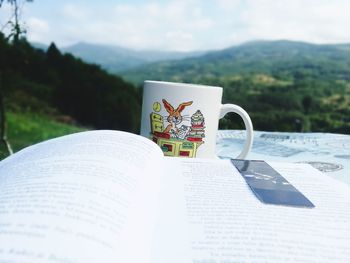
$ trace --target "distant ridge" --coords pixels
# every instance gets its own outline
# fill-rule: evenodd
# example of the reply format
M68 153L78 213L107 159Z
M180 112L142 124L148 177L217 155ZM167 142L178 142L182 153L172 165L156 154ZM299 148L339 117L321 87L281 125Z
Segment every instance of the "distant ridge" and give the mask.
M286 72L292 74L299 70L307 70L310 74L314 74L322 76L326 74L335 78L344 79L350 78L350 44L314 44L295 41L280 40L276 41L253 41L221 50L208 52L200 56L174 61L169 61L157 62L150 65L137 67L121 74L124 78L135 83L141 83L145 78L172 81L202 81L207 78L218 78L241 74L260 73L271 75L278 74L282 75Z
M283 70L288 67L288 71L308 65L320 68L325 64L332 65L336 68L342 63L348 63L350 48L350 44L314 44L300 41L280 40L271 41L265 40L256 40L233 46L220 50L192 52L180 52L145 50L134 50L118 46L94 44L82 42L60 49L65 53L70 53L79 58L89 63L97 64L111 73L119 75L136 84L141 83L146 78L166 80L174 80L191 81L201 79L204 75L225 76L228 74L237 74L253 72L270 73ZM47 46L40 43L31 43L36 48L46 50Z
M171 60L180 60L185 58L201 56L207 52L205 51L182 52L174 51L167 51L145 50L135 50L118 46L98 44L93 44L84 42L80 42L70 46L60 48L60 51L64 53L69 53L81 59L86 62L100 65L104 69L111 73L117 74L120 72L124 71L143 65L155 62ZM36 42L32 42L31 45L35 48L46 51L48 45Z
M169 60L175 60L202 55L205 52L171 52L161 51L145 50L139 51L117 46L92 44L83 42L81 42L74 45L60 49L64 52L72 53L73 55L82 59L87 62L92 63L99 64L108 71L112 73L116 73L142 65L154 62Z
M42 43L36 42L32 42L30 43L35 49L39 49L45 51L46 51L48 47L48 45Z
M139 88L145 79L206 84L223 87L223 103L235 103L245 108L251 117L256 130L267 131L332 132L350 134L350 44L314 44L295 41L280 40L278 41L254 41L226 48L176 60L172 57L161 61L153 61L154 58L144 57L141 51L131 51L123 48L94 46L95 51L91 51L90 44L82 43L76 45L78 51L86 49L93 53L105 52L104 56L121 65L121 55L125 55L128 61L137 60L142 65L133 65L129 70L116 73L128 82L122 80L106 74L96 66L86 65L73 57L62 55L52 44L46 54L53 65L46 70L47 59L38 58L45 56L45 52L36 52L38 57L37 62L29 64L20 63L23 59L15 59L19 64L12 73L24 67L23 76L33 70L39 81L38 85L26 84L13 86L23 87L23 91L33 90L33 96L40 96L49 90L41 84L43 80L50 80L48 87L55 87L55 91L68 92L68 96L57 101L64 104L70 103L72 116L77 119L76 111L84 106L88 113L83 115L86 120L92 118L100 123L105 118L103 125L110 123L105 114L95 114L104 109L113 120L131 116L136 116L130 123L128 117L123 122L134 129L139 122L136 120L141 95L141 90L133 87L127 82L135 83ZM221 129L243 129L241 120L235 115L231 115L221 121L220 125ZM102 100L96 95L88 97L89 101L85 100L88 94L105 94L106 99ZM65 78L55 73L54 66L67 74ZM134 115L130 114L130 99L134 101ZM115 97L105 93L107 85ZM119 60L112 56L113 52L118 52ZM27 97L19 93L24 102L28 102ZM106 68L105 62L101 61L102 67ZM129 86L131 93L125 93ZM24 51L22 55L32 54ZM128 111L128 115L119 114ZM61 108L66 111L68 107Z

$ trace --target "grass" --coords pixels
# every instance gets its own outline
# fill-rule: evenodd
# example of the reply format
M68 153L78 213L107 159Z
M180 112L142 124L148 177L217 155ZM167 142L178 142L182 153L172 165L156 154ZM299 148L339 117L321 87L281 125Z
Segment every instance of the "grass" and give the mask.
M86 129L72 125L64 123L62 123L52 119L52 117L40 114L32 113L18 113L8 112L6 116L7 118L7 136L10 143L14 151L15 152L21 149L36 143L53 138L69 134L86 130ZM0 146L0 159L7 157L7 152L4 145L2 143Z

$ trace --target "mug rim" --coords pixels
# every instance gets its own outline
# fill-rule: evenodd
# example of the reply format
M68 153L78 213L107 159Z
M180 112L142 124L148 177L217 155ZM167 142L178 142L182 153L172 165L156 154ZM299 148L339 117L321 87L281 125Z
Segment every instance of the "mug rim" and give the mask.
M195 88L212 88L216 89L223 90L223 88L218 86L213 86L202 84L194 84L190 83L174 82L163 81L151 80L144 80L144 86L146 83L153 84L162 84L170 86L185 86Z

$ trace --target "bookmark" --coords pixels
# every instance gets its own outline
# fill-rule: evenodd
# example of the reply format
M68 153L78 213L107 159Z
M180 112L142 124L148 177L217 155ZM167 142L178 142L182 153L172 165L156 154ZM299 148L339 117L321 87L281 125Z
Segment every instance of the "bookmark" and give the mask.
M312 208L316 206L307 198L280 174L264 161L256 160L245 160L231 159L232 164L234 165L243 177L257 198L262 202L268 204L282 205L300 207L305 207Z

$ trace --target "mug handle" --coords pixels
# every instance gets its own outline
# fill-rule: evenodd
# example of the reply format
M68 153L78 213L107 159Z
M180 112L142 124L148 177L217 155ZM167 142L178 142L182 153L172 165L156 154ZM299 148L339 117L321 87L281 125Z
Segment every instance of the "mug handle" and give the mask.
M232 112L237 114L240 115L244 122L246 130L246 141L244 147L242 151L236 158L239 159L245 159L245 158L251 149L253 141L253 127L252 122L248 114L244 109L237 105L233 104L223 104L222 106L221 104L220 115L220 119L224 117L227 113Z

